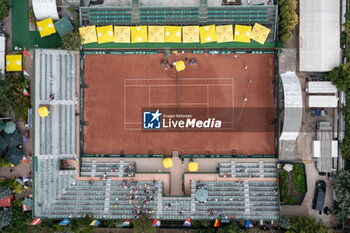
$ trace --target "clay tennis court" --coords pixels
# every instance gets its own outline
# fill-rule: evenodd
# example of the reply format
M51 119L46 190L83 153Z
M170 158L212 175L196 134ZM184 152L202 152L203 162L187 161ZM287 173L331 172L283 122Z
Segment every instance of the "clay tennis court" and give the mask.
M274 87L271 81L274 80L274 54L241 54L236 57L232 55L217 55L184 53L185 54L173 54L168 59L170 64L179 60L185 60L186 70L177 73L174 68L165 70L161 63L164 54L152 55L86 55L84 62L84 82L89 87L84 89L84 119L88 124L84 128L84 154L91 154L158 154L171 155L173 151L178 151L182 154L230 154L234 151L238 154L274 154L274 126L271 122L274 114ZM204 129L188 130L180 130L176 128L169 130L143 130L143 111L155 111L158 108L163 115L177 113L194 115L200 119L213 118L222 120L222 128L213 130ZM196 65L191 65L184 58L196 58Z

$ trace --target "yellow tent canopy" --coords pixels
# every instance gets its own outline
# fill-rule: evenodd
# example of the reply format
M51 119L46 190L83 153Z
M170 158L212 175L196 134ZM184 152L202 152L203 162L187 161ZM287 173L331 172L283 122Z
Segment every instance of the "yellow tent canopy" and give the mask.
M96 30L96 26L94 25L92 26L80 27L79 30L82 44L93 43L97 42Z
M234 41L241 42L250 43L251 30L252 28L251 26L239 25L235 25L235 28Z
M198 163L196 162L192 162L194 161L190 162L189 161L188 168L190 172L194 172L198 170Z
M130 43L130 27L128 26L114 26L114 42L117 43Z
M141 43L146 42L148 41L147 34L147 26L133 26L131 29L131 42L134 43Z
M177 72L178 71L179 72L185 69L185 65L184 61L180 60L181 61L174 62L174 64Z
M270 29L260 24L256 23L255 24L252 30L250 38L254 40L261 44L264 44L270 32Z
M181 43L181 26L165 26L165 42L177 43Z
M56 33L56 30L55 30L52 18L51 17L44 20L40 21L37 22L37 26L41 37L49 36L50 35Z
M148 26L148 42L164 42L164 26Z
M233 29L232 25L225 25L221 26L216 26L216 30L217 40L218 43L228 42L232 42L233 40Z
M163 159L163 166L166 168L171 168L173 166L173 162L171 158L165 158L167 159Z
M216 32L215 25L208 25L206 26L202 26L199 28L200 36L200 42L203 43L216 42L217 40L216 36Z
M97 31L98 43L104 43L113 42L114 40L113 27L114 26L111 25L107 26L97 27Z
M46 106L42 106L44 107L40 107L38 110L39 114L39 116L43 118L48 116L49 115L49 111L47 107Z
M183 31L183 43L198 43L199 41L199 26L184 26L182 27Z
M22 55L6 55L6 71L22 71Z

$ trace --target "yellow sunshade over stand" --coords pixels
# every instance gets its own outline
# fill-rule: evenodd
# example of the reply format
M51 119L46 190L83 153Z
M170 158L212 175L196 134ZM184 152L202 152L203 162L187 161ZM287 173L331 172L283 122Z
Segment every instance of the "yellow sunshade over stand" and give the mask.
M256 41L261 44L264 44L270 32L270 29L260 24L256 23L255 24L252 30L250 38Z
M40 107L38 110L39 114L39 116L43 118L48 116L49 115L49 111L47 107L43 106L44 107Z
M41 37L49 36L50 35L56 33L56 30L55 30L52 18L51 17L44 20L40 21L37 22L37 26Z
M157 42L159 43L164 42L164 26L148 26L148 42Z
M6 55L6 71L22 71L22 55Z
M130 27L126 26L114 26L114 42L117 43L130 43L131 39L130 38Z
M235 25L235 28L234 41L241 42L250 43L251 30L252 28L251 26L237 25Z
M180 43L181 43L181 26L165 26L165 42Z
M182 27L183 31L183 43L198 43L199 41L199 26L184 26Z
M233 30L232 25L226 25L222 26L216 26L216 30L217 40L218 43L228 42L232 42L233 40Z
M97 26L88 26L84 27L80 27L79 30L81 39L81 43L84 44L93 43L97 42L96 27Z
M171 168L173 166L173 162L171 158L167 158L163 160L163 166L166 168Z
M107 26L97 27L97 33L98 43L104 43L113 42L114 40L113 27L114 26L111 25Z
M184 61L180 60L181 61L174 62L174 64L177 72L178 71L179 72L185 69L186 68L185 65Z
M208 26L203 26L199 28L200 36L200 42L203 43L216 42L217 40L216 36L216 32L215 25L206 25Z
M146 42L148 41L147 34L147 26L133 26L131 29L131 42L134 43L141 43Z
M189 162L188 166L188 170L191 172L196 172L198 169L198 163L196 162Z

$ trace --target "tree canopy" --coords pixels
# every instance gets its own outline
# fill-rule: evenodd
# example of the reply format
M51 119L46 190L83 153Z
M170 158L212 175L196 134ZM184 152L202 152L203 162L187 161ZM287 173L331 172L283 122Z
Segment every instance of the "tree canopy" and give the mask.
M337 201L333 213L338 220L341 221L349 214L350 214L350 171L344 170L340 172L339 172L335 178L334 182L333 187L335 191Z
M72 32L68 33L62 37L62 48L70 51L74 51L79 49L81 41L79 31L74 31L76 32Z
M282 42L284 42L288 40L292 37L292 31L298 23L298 16L296 12L297 6L296 0L279 0L278 7L279 5L279 18L278 22L279 28L279 37Z
M322 233L331 233L331 229L325 226L324 226L322 222L317 221L312 217L294 217L292 218L291 219L291 225L290 229L285 233L309 233L313 232Z
M134 233L154 233L156 232L156 228L152 226L152 221L147 214L143 214L140 218L134 221L133 222L133 227Z

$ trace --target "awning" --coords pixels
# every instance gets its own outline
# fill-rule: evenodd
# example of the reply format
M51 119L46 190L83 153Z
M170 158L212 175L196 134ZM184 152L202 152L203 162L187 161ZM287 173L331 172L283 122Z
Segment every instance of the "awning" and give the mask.
M69 19L65 16L59 20L58 21L54 23L54 26L57 31L58 35L59 34L61 38L62 37L69 32L74 30L74 28L72 24Z
M37 26L41 37L49 36L50 35L56 33L56 30L55 30L52 18L50 18L40 21L37 22Z
M165 29L164 26L148 26L148 42L164 42L164 34Z
M114 42L117 43L130 43L131 39L130 36L130 27L128 26L114 26Z
M97 42L96 28L97 27L93 25L93 26L80 27L79 30L81 39L81 43L84 44L93 43Z
M22 71L22 55L6 55L6 71Z
M180 43L181 43L182 39L181 38L181 26L165 26L165 42Z
M98 43L109 43L114 41L113 27L112 25L108 25L108 26L97 27L97 35Z
M199 26L184 26L182 27L183 33L183 43L199 43Z
M216 30L217 42L219 43L228 42L232 42L233 40L233 29L232 25L226 25L222 26L216 26Z
M255 24L253 28L251 33L250 38L256 41L261 44L264 44L270 32L270 29L260 24L256 23Z
M252 28L251 26L239 25L235 25L235 28L234 41L241 42L250 43L251 30Z
M203 26L199 28L200 36L200 42L203 43L216 42L217 40L216 36L216 32L215 25L206 25L208 26Z
M147 26L133 26L131 29L131 42L134 43L143 43L148 41L147 30Z
M11 163L15 166L16 166L22 161L23 157L23 152L19 149L16 147L11 147L5 155L4 154L4 159Z

